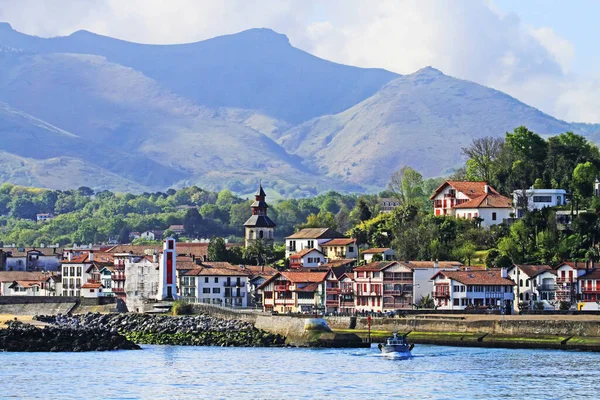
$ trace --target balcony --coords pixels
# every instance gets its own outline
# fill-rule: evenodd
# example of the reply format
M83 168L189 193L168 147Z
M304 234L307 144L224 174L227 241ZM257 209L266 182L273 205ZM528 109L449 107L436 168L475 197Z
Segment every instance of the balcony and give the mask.
M223 283L223 286L228 287L243 287L245 286L245 282L236 282L238 281L228 282L227 281Z
M274 285L274 290L277 291L289 291L290 289L290 285Z
M116 274L112 276L112 280L115 281L125 281L125 279L126 279L124 274Z
M352 287L342 287L339 291L340 294L352 294L353 292L353 291Z
M405 295L407 292L408 291L398 290L384 290L384 295L401 296Z
M231 293L226 292L224 295L225 298L241 298L245 297L245 294L241 292L239 293L235 292L231 292Z
M326 287L326 292L330 294L339 294L340 292L340 288L331 286L333 287Z
M564 277L560 277L556 279L557 284L568 283L573 283L577 281L575 278Z
M548 284L544 285L540 285L536 288L538 292L540 292L545 291L543 292L550 291L556 291L557 289L557 285L553 284Z
M112 288L112 291L115 293L125 293L125 289L123 288Z
M395 273L393 274L384 274L383 278L384 282L393 282L405 284L412 284L413 282L413 278L412 274L399 273Z
M339 305L339 301L337 300L326 300L326 306L333 307L338 307Z
M582 288L581 291L584 294L600 294L600 288L593 289L590 287L584 287L586 288Z
M446 290L434 290L433 295L434 297L441 298L450 298L449 289Z
M275 299L274 303L276 304L274 305L294 305L295 303L294 299Z

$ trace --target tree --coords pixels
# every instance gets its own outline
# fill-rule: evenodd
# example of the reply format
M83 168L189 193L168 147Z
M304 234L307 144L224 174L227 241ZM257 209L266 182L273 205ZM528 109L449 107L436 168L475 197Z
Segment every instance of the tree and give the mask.
M34 220L36 219L37 210L34 203L30 200L26 198L22 197L16 197L10 206L11 210L12 216L16 218L20 218Z
M262 239L257 239L252 241L246 249L245 258L256 261L256 265L263 265L267 263L272 259L272 255L273 251L271 246L270 246Z
M473 180L482 180L494 185L496 184L496 171L498 167L498 161L504 149L504 138L485 137L479 138L473 140L470 146L462 148L462 154L470 158L467 164L467 175Z
M464 262L469 266L471 265L471 259L475 256L476 250L476 246L470 242L466 242L461 246L454 250L454 255Z
M229 261L229 255L227 249L226 244L223 238L213 236L210 240L207 251L208 260L216 262L223 261Z
M121 244L125 244L130 242L130 231L125 225L121 230L119 234L118 241Z
M367 204L363 199L359 199L357 203L356 207L358 210L358 219L361 221L365 221L371 219L372 215L372 214Z
M574 192L577 197L581 198L590 197L593 193L593 186L594 180L598 175L598 170L595 165L588 161L588 162L583 163L576 166L573 172L572 180Z
M94 195L94 191L90 188L85 186L80 186L77 191L83 196L88 197L90 197Z
M402 205L417 205L423 194L422 189L423 180L421 174L415 170L407 166L403 166L399 171L394 172L388 185L389 190L394 193L394 197L396 197Z
M198 212L197 208L191 208L186 211L184 218L184 229L187 235L194 236L194 237L198 236L202 233L203 229L203 219L199 212Z

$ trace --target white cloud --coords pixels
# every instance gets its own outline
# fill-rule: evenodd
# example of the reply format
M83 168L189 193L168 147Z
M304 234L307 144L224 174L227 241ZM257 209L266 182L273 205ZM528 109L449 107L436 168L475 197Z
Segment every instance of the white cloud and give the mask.
M150 43L177 43L194 41L255 27L268 27L288 35L292 44L316 55L333 61L366 67L379 67L406 74L431 64L450 75L475 81L504 91L559 118L600 123L599 79L573 76L571 72L575 51L573 44L557 35L550 27L531 27L514 14L503 14L491 0L474 1L466 0L439 1L427 0L275 0L134 0L0 0L0 19L10 22L18 30L43 36L64 35L83 29L128 40Z

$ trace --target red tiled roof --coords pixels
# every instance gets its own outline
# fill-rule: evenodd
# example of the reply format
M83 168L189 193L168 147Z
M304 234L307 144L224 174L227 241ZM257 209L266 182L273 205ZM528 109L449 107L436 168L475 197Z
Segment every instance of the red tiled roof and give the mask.
M383 253L386 251L391 250L391 248L372 248L362 251L362 254L376 254Z
M512 203L510 199L502 195L493 193L489 193L481 196L476 197L468 201L454 206L453 208L506 208L512 208Z
M565 261L566 262L562 262L555 268L557 269L562 266L565 265L567 265L574 269L581 270L583 269L584 271L586 268L586 264L585 262L581 262Z
M516 264L515 266L519 268L524 273L529 277L532 278L544 272L548 271L552 271L552 267L551 267L547 265L524 265Z
M332 246L342 246L354 244L356 243L356 239L350 238L339 238L335 239L332 239L328 241L321 244L320 245L321 247Z
M319 283L320 282L315 282L317 283L311 283L303 287L294 289L297 292L313 292L318 289Z
M377 261L375 262L371 262L364 265L358 267L353 270L359 272L366 271L380 271L394 264L395 264L399 263L395 261Z
M416 268L435 268L435 261L408 261L408 263L400 263L409 266L411 269ZM459 268L463 266L462 262L454 261L437 261L438 268L444 269L445 268Z
M485 185L487 185L487 182L455 181L446 181L436 189L430 197L431 200L439 193L448 185L455 189L458 192L460 192L471 199L481 196L485 195ZM488 185L488 189L489 193L495 194L499 194L495 189Z
M285 271L280 273L293 283L320 282L324 281L329 271L323 272L309 272L289 271Z
M0 271L0 282L26 281L45 281L48 277L53 276L59 276L57 272L37 272L15 271Z
M338 232L330 228L304 228L293 234L285 238L288 239L312 239L331 238L329 239L338 238L345 238L345 236Z
M294 259L303 257L304 256L314 251L324 256L324 254L320 251L316 249L312 248L305 248L291 255L290 254L290 258L294 258Z
M594 269L590 271L579 277L577 278L581 281L582 280L588 279L591 280L599 280L600 278L600 269Z
M515 284L512 280L502 277L502 274L500 270L481 270L477 271L441 271L435 274L432 278L433 279L437 276L441 275L446 277L446 278L454 280L466 285L509 285L514 286Z
M34 286L41 286L41 282L39 281L15 281L8 287L12 287L16 284L15 283L25 288L28 288Z
M84 289L97 289L102 287L104 286L100 283L86 283L81 286Z
M90 257L89 253L85 253L74 257L72 257L71 261L65 260L62 261L63 264L71 264L88 263L92 263L92 262L100 264L101 263L114 263L114 254L109 254L102 252L93 252L93 261L90 261Z

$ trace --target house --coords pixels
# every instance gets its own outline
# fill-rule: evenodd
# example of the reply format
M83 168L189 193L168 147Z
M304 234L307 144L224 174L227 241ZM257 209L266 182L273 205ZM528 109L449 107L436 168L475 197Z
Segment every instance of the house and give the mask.
M580 304L578 308L580 310L593 310L598 311L600 308L600 269L593 269L578 277L580 283L579 288L579 298Z
M305 228L287 237L286 238L286 258L289 258L293 254L307 248L313 248L322 251L321 244L337 238L347 238L343 235L330 228Z
M180 235L185 233L185 230L184 225L170 225L167 230L171 231L172 233L176 235Z
M289 259L289 268L305 268L318 267L325 263L325 255L320 251L316 249L312 248L306 248L291 255Z
M57 248L45 248L42 250L34 248L4 248L2 252L6 254L5 260L4 258L5 269L9 271L56 271L60 268L62 257L62 250Z
M141 233L137 231L132 231L134 232L130 232L129 237L130 241L131 240L139 239L141 237Z
M339 312L346 314L354 314L356 311L354 293L354 286L353 273L345 273L338 278L339 284Z
M524 216L526 210L533 211L548 207L562 206L567 204L567 192L563 189L535 189L532 187L524 191L522 190L517 190L513 191L513 212L516 217L520 218Z
M160 231L154 230L148 230L150 231L145 231L140 234L139 238L142 239L152 241L157 240L161 240L162 238L162 234L164 234Z
M379 202L380 208L380 212L385 213L390 213L400 206L400 203L398 199L392 198L381 198Z
M197 265L194 269L179 270L179 278L180 296L187 301L197 303L211 304L232 307L248 307L248 284L251 273L243 268L236 267L226 262L208 262Z
M439 271L432 277L434 288L433 297L438 309L447 310L462 310L474 307L483 307L502 308L508 311L513 309L514 296L513 289L515 283L507 277L507 270L496 270L456 271Z
M556 282L556 300L573 303L577 302L580 291L579 286L579 277L588 273L592 268L587 263L575 261L576 262L563 262L556 267L556 275L557 273Z
M354 269L354 288L355 308L357 312L368 312L373 311L378 312L393 311L399 309L411 309L413 302L413 272L411 268L396 261L380 261L369 263Z
M81 297L88 298L94 298L103 297L104 295L103 291L104 287L102 283L96 282L85 282L81 287Z
M471 220L477 218L481 220L481 225L487 227L502 223L504 219L508 219L512 212L512 204L510 199L501 195L493 188L485 182L448 181L439 186L430 198L433 202L434 210L434 215L448 215Z
M52 220L56 217L51 213L39 213L36 215L36 219L38 223L44 223Z
M519 311L519 303L526 303L529 308L533 308L533 304L540 301L544 302L545 308L554 309L551 303L555 299L556 285L556 271L551 267L547 265L522 265L516 264L507 269L508 278L515 282L514 291L514 311Z
M358 255L358 248L356 244L356 239L350 238L337 238L324 242L320 245L323 253L328 260L349 259L357 259Z
M337 313L341 312L341 285L340 278L343 276L347 276L344 265L339 267L331 268L328 269L328 273L325 279L325 313Z
M395 256L395 251L390 248L371 248L362 251L363 260L368 263L372 262L374 257L380 261L392 261Z
M37 272L15 271L0 271L0 296L10 296L14 295L31 296L54 296L60 293L60 281L60 275L54 272Z
M274 231L276 224L268 217L267 212L268 206L265 201L266 195L261 184L260 184L255 196L255 200L251 206L251 217L244 223L245 233L245 246L248 247L256 240L263 240L268 246L272 246L274 242Z
M441 270L450 271L459 271L465 268L473 269L476 267L465 267L461 262L455 261L413 261L399 262L409 268L413 271L413 297L415 305L420 303L423 298L431 297L433 290L433 282L431 278L434 274Z
M263 299L262 302L264 311L274 311L282 313L295 313L300 312L305 313L316 312L320 310L324 310L325 287L325 278L329 272L316 272L284 271L276 274L263 283L259 288L262 292Z
M82 285L88 283L96 284L101 283L100 272L103 268L114 264L114 255L99 252L97 253L92 250L87 251L89 252L73 257L70 252L67 260L63 261L61 266L62 284L62 296L74 296L79 297L83 295L82 290ZM89 290L85 290L87 295L94 293L97 295L99 291L90 292Z
M239 267L247 270L250 274L248 282L248 305L262 308L262 294L258 288L268 279L273 276L278 272L275 268L268 266L250 266L242 265Z

